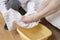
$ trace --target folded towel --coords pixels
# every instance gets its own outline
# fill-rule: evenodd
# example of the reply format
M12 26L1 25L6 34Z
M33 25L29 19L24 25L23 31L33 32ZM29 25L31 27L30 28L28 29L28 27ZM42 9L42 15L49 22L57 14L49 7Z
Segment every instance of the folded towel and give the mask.
M19 12L12 9L10 9L4 14L6 15L3 15L8 28L8 30L12 30L16 28L13 27L13 22L15 22L20 26L26 28L31 28L37 25L38 25L39 21L30 23L29 24L25 23L21 20L22 16Z

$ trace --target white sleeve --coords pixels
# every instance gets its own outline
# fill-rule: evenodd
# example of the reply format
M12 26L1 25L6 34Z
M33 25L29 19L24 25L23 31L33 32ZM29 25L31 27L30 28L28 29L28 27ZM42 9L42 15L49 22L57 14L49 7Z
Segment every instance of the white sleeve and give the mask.
M4 13L8 10L7 9L5 4L6 0L0 0L0 12Z

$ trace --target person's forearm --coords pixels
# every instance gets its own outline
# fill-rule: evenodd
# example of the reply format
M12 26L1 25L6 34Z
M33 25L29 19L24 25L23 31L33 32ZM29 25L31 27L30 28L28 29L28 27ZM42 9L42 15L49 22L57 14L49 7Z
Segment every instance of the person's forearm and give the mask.
M45 9L43 9L40 13L39 11L38 18L40 18L40 19L46 16L47 15L51 14L59 9L60 9L60 0L52 0Z

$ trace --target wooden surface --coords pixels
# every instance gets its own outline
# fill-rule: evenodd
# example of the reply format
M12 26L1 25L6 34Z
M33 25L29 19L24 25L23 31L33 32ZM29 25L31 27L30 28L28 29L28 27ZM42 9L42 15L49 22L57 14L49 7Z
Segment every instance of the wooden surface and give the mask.
M17 32L18 31L13 30L15 31L9 31L4 29L4 20L2 14L0 12L0 40L21 40L20 36L19 35Z

